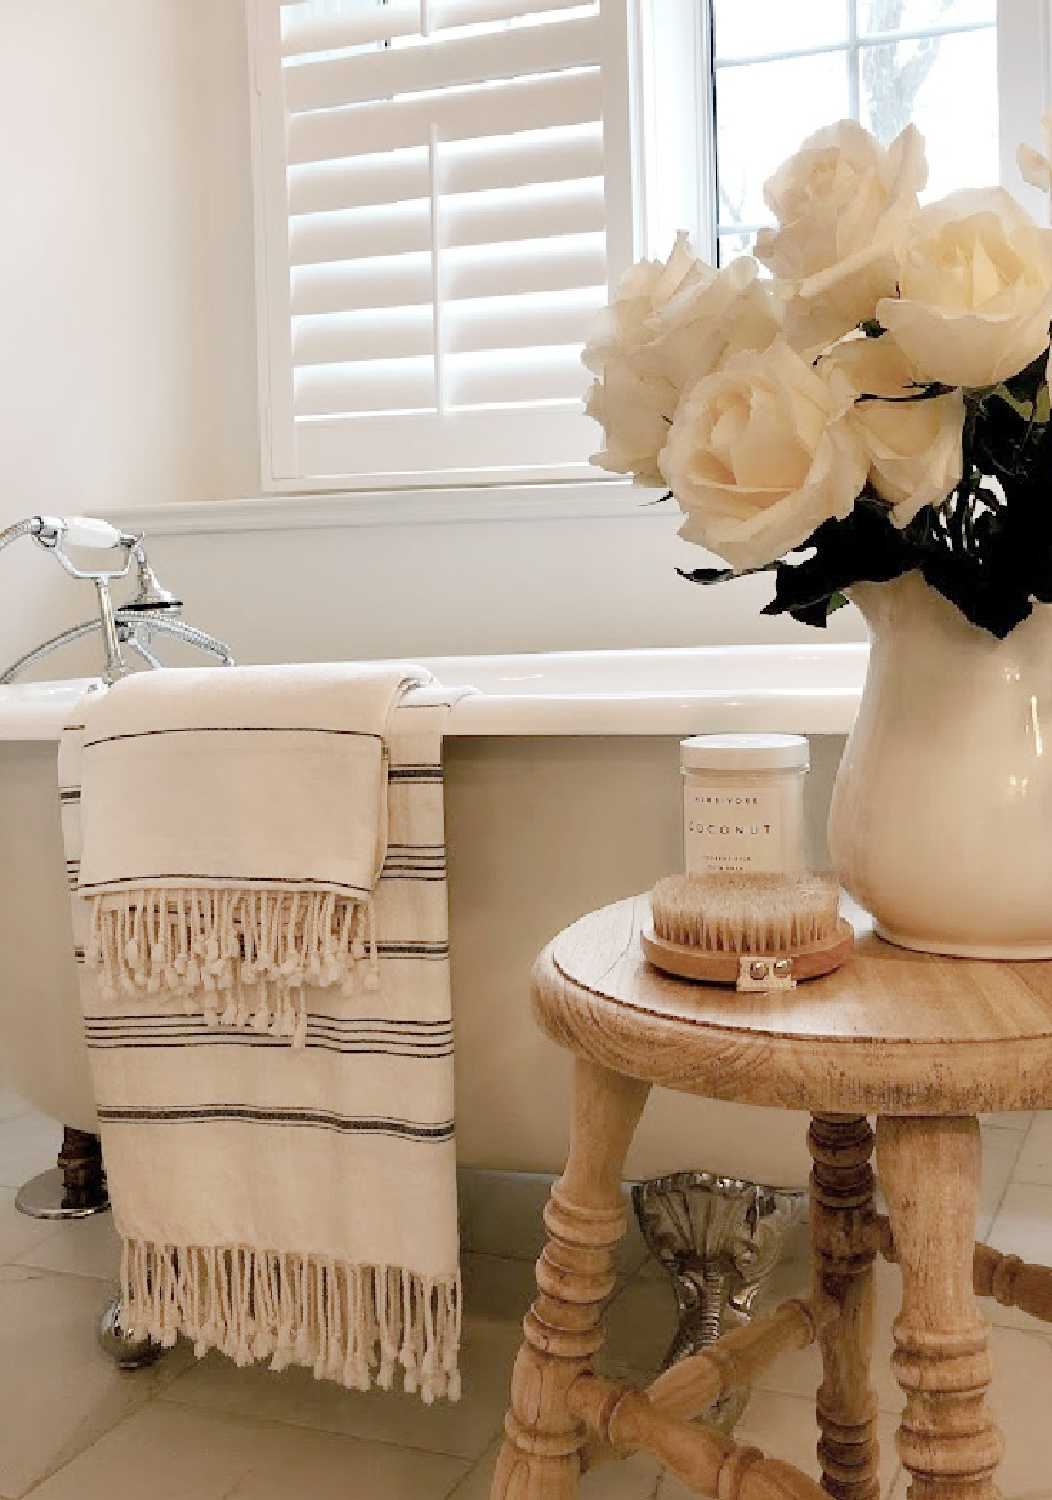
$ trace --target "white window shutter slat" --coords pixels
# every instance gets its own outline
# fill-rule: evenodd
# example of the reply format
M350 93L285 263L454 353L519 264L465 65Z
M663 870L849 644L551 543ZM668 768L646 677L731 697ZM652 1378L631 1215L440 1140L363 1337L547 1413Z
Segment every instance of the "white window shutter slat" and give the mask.
M520 28L513 31L454 40L436 40L429 46L400 47L360 53L341 59L302 64L288 69L285 88L287 105L292 114L345 106L348 100L360 102L482 85L495 80L513 80L527 75L576 68L594 68L598 57L598 15L572 22Z
M443 142L507 136L543 125L551 127L579 125L597 119L603 103L598 68L582 76L576 73L512 80L499 90L481 89L476 93L419 99L415 96L362 105L353 110L324 110L291 117L287 150L292 165L308 164L411 147L427 139L432 122L437 125Z
M420 29L420 0L388 0L385 5L330 6L307 3L282 5L281 25L282 55L291 59L301 56L377 43L387 39L416 34Z
M294 269L291 280L291 313L294 317L345 313L358 309L407 307L422 304L430 305L432 294L431 258L429 253L425 256L405 255L388 260L359 262L348 265L310 265Z
M263 469L276 486L374 486L580 476L596 436L581 407L588 380L579 358L586 331L632 253L632 208L628 138L628 44L625 0L247 0L254 33L257 101L257 217L266 337L261 343L261 381L269 422Z
M430 204L426 199L413 202L353 213L334 213L292 220L290 234L290 258L293 266L350 261L366 258L393 257L417 251L430 252L432 238Z
M430 0L429 9L432 29L479 25L537 15L552 11L565 10L574 0Z
M468 248L449 258L446 287L448 296L455 299L494 298L516 295L531 296L555 290L602 288L606 271L606 253L601 237L591 235L559 244L543 241L528 241L508 246Z
M309 317L297 320L293 341L293 356L297 367L322 364L427 357L433 354L433 319L429 304L393 308L359 309L331 316Z
M308 164L290 169L288 187L290 216L402 202L427 198L430 192L428 154L425 146L381 155L362 156L349 160Z

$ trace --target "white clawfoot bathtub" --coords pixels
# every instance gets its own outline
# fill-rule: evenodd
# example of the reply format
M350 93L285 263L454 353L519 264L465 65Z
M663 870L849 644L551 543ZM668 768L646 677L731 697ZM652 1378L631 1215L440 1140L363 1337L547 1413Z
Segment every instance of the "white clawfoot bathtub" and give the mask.
M811 862L825 864L825 816L833 776L859 701L868 648L841 644L438 658L425 662L442 682L478 686L451 714L445 750L451 953L456 1034L458 1159L466 1166L552 1172L562 1167L567 1139L570 1059L537 1033L529 1013L528 976L532 960L551 935L588 909L650 886L660 875L682 867L678 739L697 732L783 731L810 735L812 769L806 790ZM66 710L84 685L69 682L0 687L0 1075L21 1095L57 1120L88 1130L96 1128L86 1057L81 1037L56 786L57 735ZM639 1178L695 1167L767 1183L803 1184L808 1166L804 1135L765 1110L659 1092L650 1101L628 1162L628 1175Z

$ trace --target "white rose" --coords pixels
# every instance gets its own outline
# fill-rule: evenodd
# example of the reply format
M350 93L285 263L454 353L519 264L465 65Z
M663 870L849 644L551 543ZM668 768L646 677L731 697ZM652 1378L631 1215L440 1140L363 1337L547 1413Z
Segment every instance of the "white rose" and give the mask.
M1048 348L1052 300L1052 231L1039 228L1004 189L962 190L922 209L909 227L902 249L899 296L881 299L875 313L925 379L972 388L997 384L1024 368Z
M612 361L606 366L603 379L593 383L586 396L585 411L604 428L605 448L591 457L591 463L614 473L632 474L638 484L660 486L663 480L657 465L657 456L667 439L672 415L678 406L679 393L666 379L638 374L623 361Z
M864 321L875 318L877 306L881 299L894 294L897 286L898 261L893 248L878 245L849 257L846 261L799 283L785 307L785 338L802 356L811 361Z
M605 449L592 457L592 463L617 473L632 473L639 484L662 484L656 461L679 400L679 391L665 375L639 369L634 357L648 338L648 321L682 287L696 283L703 276L686 235L680 234L666 263L643 260L628 268L618 283L613 302L597 317L582 355L583 364L597 377L586 397L586 412L604 427Z
M786 313L786 335L794 348L812 353L827 345L873 314L879 298L894 293L897 275L896 236L918 209L917 194L928 178L922 137L913 125L908 126L887 150L855 121L845 120L812 134L764 185L764 198L778 220L780 228L759 230L755 255L777 274L799 283Z
M600 313L591 329L582 359L587 368L595 374L601 374L607 362L640 345L648 337L646 326L650 318L658 311L682 288L698 281L706 269L691 250L688 236L681 231L666 262L642 260L631 266L620 278L611 304Z
M963 474L962 438L965 408L961 389L932 397L916 398L917 371L888 334L878 338L856 338L844 342L822 361L823 370L839 369L861 395L891 398L857 401L848 420L856 427L869 458L869 480L880 496L893 504L892 518L897 526L905 526L923 506L939 503L955 489Z
M771 284L758 281L758 264L746 256L717 271L692 256L685 235L680 235L667 265L644 261L631 268L619 284L614 301L596 323L582 357L587 367L599 376L586 397L586 411L604 426L606 448L591 461L614 472L633 473L639 483L661 484L656 461L683 391L712 369L731 350L766 347L779 332L783 306Z
M761 350L768 347L780 332L784 313L784 300L774 282L759 279L759 266L751 256L739 256L718 271L698 261L699 276L684 282L674 296L647 321L647 341L638 349L638 367L665 376L681 393L714 369L721 360L742 349Z
M765 351L736 353L718 370L696 384L684 397L659 460L660 470L687 517L679 535L712 550L737 570L765 565L802 543L825 519L847 516L865 482L869 460L850 418L856 391L835 369L823 379L780 338Z

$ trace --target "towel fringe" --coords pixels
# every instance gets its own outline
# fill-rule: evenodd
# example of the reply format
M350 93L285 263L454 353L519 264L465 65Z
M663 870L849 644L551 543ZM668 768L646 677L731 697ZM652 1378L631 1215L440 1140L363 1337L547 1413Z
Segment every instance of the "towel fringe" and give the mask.
M405 1391L419 1391L426 1404L444 1396L454 1402L460 1397L459 1353L462 1299L460 1271L436 1278L395 1267L351 1265L328 1258L256 1250L245 1246L210 1247L161 1245L128 1238L121 1246L121 1321L130 1338L148 1337L169 1348L180 1334L192 1340L197 1357L216 1347L242 1365L268 1357L275 1371L293 1363L311 1368L317 1378L328 1378L355 1390L392 1387L396 1362L402 1364Z
M353 994L359 970L365 991L376 991L380 982L375 913L372 895L348 898L327 891L194 888L147 888L91 895L92 925L85 959L99 969L103 998L150 995L177 1002L187 1014L201 1014L209 1026L250 1029L289 1040L296 1049L305 1046L307 1026L306 986L339 986Z

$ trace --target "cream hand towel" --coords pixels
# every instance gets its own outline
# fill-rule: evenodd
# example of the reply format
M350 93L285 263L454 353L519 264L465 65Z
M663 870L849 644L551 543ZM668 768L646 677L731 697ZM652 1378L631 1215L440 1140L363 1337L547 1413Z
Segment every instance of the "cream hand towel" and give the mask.
M322 665L295 667L169 670L127 678L85 702L83 854L79 889L92 903L93 923L87 958L101 967L104 995L165 995L210 1023L277 1032L303 1046L306 1026L305 985L354 987L356 968L367 965L363 987L373 990L378 982L373 891L387 848L387 788L384 736L393 707L422 670L367 666Z
M394 693L395 707L380 707L388 742L387 851L373 894L379 988L347 987L304 976L302 1047L289 1047L285 1026L214 1025L224 1015L188 991L177 1004L165 984L138 983L126 954L117 974L84 959L93 934L92 901L127 901L127 891L98 892L130 873L145 891L159 875L185 929L204 930L201 905L179 904L184 880L252 881L244 890L270 892L273 875L367 892L376 824L367 809L332 808L334 770L358 791L373 777L359 753L360 711L328 701L358 693L346 669L292 668L144 674L88 699L61 741L59 774L87 1039L116 1225L122 1239L122 1319L128 1330L169 1344L185 1333L199 1354L214 1346L239 1362L298 1363L353 1388L390 1387L400 1366L404 1387L428 1400L459 1394L460 1285L456 1217L452 1047L440 740L449 698L436 686ZM194 801L208 766L207 791L218 825L229 811L265 822L277 798L282 838L251 829L247 846L268 859L247 863L209 827L208 859L179 853L177 809ZM305 736L320 728L338 747L318 761L310 737L303 762L288 740L290 717ZM82 791L80 771L84 735L108 746ZM170 682L178 697L200 686L193 710L164 706ZM96 894L86 899L75 890L82 856ZM241 745L212 753L214 726ZM298 857L301 826L312 842L309 864ZM123 845L103 817L105 806L121 821ZM151 826L164 833L163 858L151 846ZM325 813L303 794L308 777ZM95 845L82 847L81 812ZM200 730L205 747L185 752ZM378 687L367 671L366 697Z

